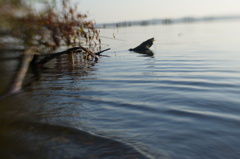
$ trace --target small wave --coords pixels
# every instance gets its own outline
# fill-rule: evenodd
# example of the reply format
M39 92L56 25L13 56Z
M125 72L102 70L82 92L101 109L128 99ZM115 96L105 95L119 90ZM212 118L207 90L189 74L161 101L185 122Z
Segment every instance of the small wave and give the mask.
M26 158L65 159L88 159L92 158L111 159L117 159L121 158L130 159L135 158L142 159L146 159L147 157L139 152L134 148L124 143L103 137L91 134L87 132L73 128L64 126L54 125L43 123L32 122L26 121L17 121L7 125L3 125L4 129L0 132L1 138L0 144L1 148L0 154L1 158L10 158L14 159L21 158Z

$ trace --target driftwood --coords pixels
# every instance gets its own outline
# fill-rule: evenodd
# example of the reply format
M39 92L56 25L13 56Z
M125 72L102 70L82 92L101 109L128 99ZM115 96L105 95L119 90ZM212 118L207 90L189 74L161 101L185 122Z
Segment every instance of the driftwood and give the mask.
M95 55L98 55L98 53L94 53L91 51L84 47L75 47L71 48L65 51L55 53L44 55L40 55L42 56L46 56L38 62L37 61L37 65L42 65L48 62L58 56L65 54L74 53L72 52L79 53L82 51L82 50L86 52L86 56L91 56L94 60L96 62L98 61L98 57ZM105 49L107 50L103 50L102 52L109 50L110 49Z
M26 50L25 50L22 56L16 73L8 90L4 95L0 97L0 99L4 98L12 94L14 94L18 92L22 89L23 85L23 82L28 70L30 64L30 66L35 69L38 68L39 68L51 60L57 57L58 56L65 54L74 53L79 53L83 51L81 50L85 51L86 57L91 56L94 60L96 63L98 60L98 56L96 55L99 55L104 52L110 49L111 48L95 53L94 53L86 48L82 47L77 47L71 48L65 51L55 53L44 55L39 55L39 52L37 48L36 47L32 47ZM44 57L40 60L38 60L38 59L43 56Z
M150 56L154 55L153 54L153 53L150 49L150 48L153 44L154 38L150 38L152 39L149 39L141 43L141 44L134 48L130 48L129 51L133 51L139 53L146 54Z
M22 89L22 85L25 77L28 70L29 65L32 60L34 56L35 55L39 54L38 49L36 47L32 47L26 50L25 50L23 54L19 64L18 69L13 80L9 89L5 95L6 96L13 94L17 92Z

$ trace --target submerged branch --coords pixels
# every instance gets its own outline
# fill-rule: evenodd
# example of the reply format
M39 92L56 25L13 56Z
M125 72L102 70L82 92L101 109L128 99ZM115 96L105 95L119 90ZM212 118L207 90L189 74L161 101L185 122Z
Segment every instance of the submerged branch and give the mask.
M80 46L81 47L74 47L64 51L50 54L44 55L40 55L38 50L36 47L32 47L28 49L25 50L20 60L19 67L18 65L17 71L14 77L10 86L10 87L5 95L1 96L0 99L4 98L10 95L14 94L18 92L22 89L24 80L26 75L29 68L29 65L33 70L39 68L51 60L59 56L64 54L77 53L85 53L87 60L89 55L90 56L94 59L94 63L98 61L98 56L96 55L99 55L104 52L110 49L110 48L94 53L88 49L84 47ZM40 61L36 61L43 56L44 56Z
M98 58L95 53L94 53L88 49L84 47L80 46L81 47L74 47L64 51L50 54L44 55L40 55L42 56L46 56L43 59L38 62L37 61L37 65L43 65L56 57L64 54L74 53L78 53L82 52L83 49L85 51L87 56L89 55L90 56L94 59L95 62L99 61L98 60Z
M17 71L9 89L5 95L6 96L10 96L8 95L14 94L21 90L22 89L22 85L27 72L29 67L30 62L32 61L33 57L39 53L37 48L36 47L32 47L26 50L25 50L20 61Z
M39 55L42 56L46 56L43 59L38 62L37 61L37 65L43 65L56 57L64 54L75 53L81 53L83 49L84 52L85 50L87 57L88 55L90 56L94 59L95 63L96 61L97 63L98 59L97 55L99 55L104 52L110 50L110 48L100 51L96 53L94 53L88 49L84 47L80 46L82 47L74 47L64 51L50 54L44 55Z

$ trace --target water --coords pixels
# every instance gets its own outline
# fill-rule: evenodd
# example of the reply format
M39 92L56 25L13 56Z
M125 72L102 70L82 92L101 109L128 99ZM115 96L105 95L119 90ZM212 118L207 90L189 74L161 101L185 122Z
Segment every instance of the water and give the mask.
M0 102L2 110L1 121L4 127L0 137L6 136L21 146L6 145L4 150L17 155L30 156L43 156L51 158L75 158L91 158L90 154L93 154L92 158L128 158L179 159L238 159L240 154L240 141L239 137L240 111L240 47L239 43L240 39L240 21L226 23L222 22L169 25L160 25L144 27L135 27L115 29L101 29L103 48L111 47L110 51L104 53L107 57L102 57L97 64L89 63L84 66L77 59L73 62L66 57L62 57L50 63L37 80L19 94L8 98ZM151 56L126 51L153 36L156 40L151 48L155 55ZM28 147L18 150L22 145L33 146L41 150L40 152ZM108 144L107 149L103 148L102 143ZM86 136L84 141L78 136ZM116 36L116 39L103 38ZM85 149L84 145L92 148ZM123 151L118 152L122 147ZM13 135L8 133L13 131ZM4 81L2 76L0 80Z

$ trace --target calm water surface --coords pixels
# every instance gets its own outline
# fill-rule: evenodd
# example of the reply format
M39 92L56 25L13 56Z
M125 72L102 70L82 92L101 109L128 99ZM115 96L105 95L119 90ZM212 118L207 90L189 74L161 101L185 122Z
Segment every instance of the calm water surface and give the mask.
M2 138L7 137L20 145L17 149L12 149L11 153L16 153L15 157L23 154L28 157L37 152L43 156L51 158L60 154L62 158L82 158L81 154L85 154L85 158L90 158L89 153L96 154L91 158L127 158L128 154L135 151L140 152L128 158L177 159L238 159L240 155L240 94L240 21L234 22L198 23L192 24L162 25L101 30L103 49L110 47L110 51L104 53L107 57L101 57L97 64L88 63L83 66L76 55L76 59L72 61L67 57L62 57L51 62L41 74L39 79L21 93L15 96L0 101L2 111L1 120L4 124L4 133L0 133ZM92 142L105 143L114 145L111 150L101 149L105 146L99 145L94 149L80 150L79 136L87 132L99 136L102 140L88 140L83 143L91 146ZM155 55L151 56L126 51L130 48L136 46L143 41L153 36L156 40L151 48ZM42 151L37 151L32 148L29 154L28 148L20 149L21 145L29 145ZM20 132L21 136L16 139L8 133L12 130L17 134ZM99 157L101 153L113 151L113 153ZM115 152L123 147L127 150L123 152ZM4 150L9 152L10 143ZM108 39L115 35L116 39ZM2 71L3 75L8 73ZM0 77L3 82L4 77Z

